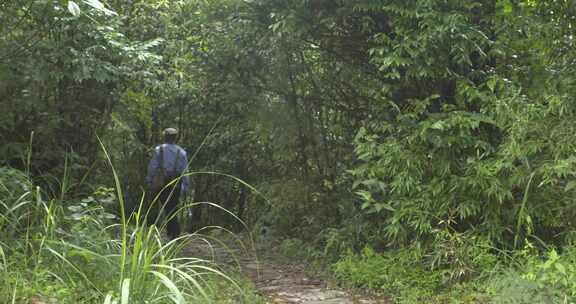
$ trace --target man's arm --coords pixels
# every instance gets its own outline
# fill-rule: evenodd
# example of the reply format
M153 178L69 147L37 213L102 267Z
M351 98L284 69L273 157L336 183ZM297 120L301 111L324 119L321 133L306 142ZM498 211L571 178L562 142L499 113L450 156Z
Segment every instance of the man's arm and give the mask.
M186 151L183 149L181 150L182 158L183 158L181 162L179 162L180 167L178 172L182 172L183 175L187 173L188 169L188 160ZM182 184L181 189L182 193L187 194L188 194L190 185L189 178L189 176L185 176L181 177Z
M158 149L155 148L153 154L153 155L149 163L148 168L146 179L147 186L150 187L152 183L154 176L159 168L160 162L159 156Z

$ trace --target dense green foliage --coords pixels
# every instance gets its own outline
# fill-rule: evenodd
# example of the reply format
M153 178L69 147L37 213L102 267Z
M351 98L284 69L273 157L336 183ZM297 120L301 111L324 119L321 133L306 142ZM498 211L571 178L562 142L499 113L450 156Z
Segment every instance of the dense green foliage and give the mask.
M176 1L18 0L0 3L0 101L6 110L0 113L0 163L31 173L51 196L60 198L53 208L63 208L64 195L91 195L95 185L114 186L97 140L102 139L120 176L129 212L139 205L149 149L160 141L160 130L171 125L180 129L180 144L190 153L195 201L218 203L252 225L254 231L299 239L298 244L308 244L311 259L323 260L336 278L352 286L397 294L400 300L416 303L452 286L471 296L462 301L485 301L492 296L502 303L522 303L522 297L533 292L543 299L575 299L571 274L575 225L576 163L574 37L576 8L571 1L361 0L248 0ZM193 228L210 225L234 226L222 211L198 206L193 213ZM4 213L1 224L17 223L18 213ZM503 275L511 284L491 287L490 279ZM254 186L260 193L240 182L213 172L232 175ZM26 150L32 138L33 154Z
M47 196L43 190L32 183L24 173L13 169L0 168L0 206L2 213L0 224L1 239L0 244L0 298L7 303L188 303L199 301L209 303L257 303L262 300L252 293L249 285L239 284L210 261L194 257L184 257L181 253L187 242L165 242L154 227L149 229L141 224L142 220L136 215L118 225L116 216L106 211L118 204L123 204L113 189L101 188L85 198L70 198L64 201ZM198 239L205 242L199 235L188 240Z

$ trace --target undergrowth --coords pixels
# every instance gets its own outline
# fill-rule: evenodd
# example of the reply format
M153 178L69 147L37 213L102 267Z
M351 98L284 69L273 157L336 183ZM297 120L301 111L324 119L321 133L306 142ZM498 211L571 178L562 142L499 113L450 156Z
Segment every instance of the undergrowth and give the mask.
M576 249L568 249L561 256L553 249L543 256L531 251L517 252L510 256L503 253L477 252L470 258L477 258L483 255L492 255L491 259L484 257L483 262L492 261L488 263L475 265L474 274L465 279L452 280L450 275L458 269L453 266L442 268L433 268L426 257L420 258L414 249L403 249L391 250L378 253L366 246L360 253L348 252L330 267L334 276L342 285L369 290L376 293L392 296L397 303L500 303L504 304L537 303L576 303Z
M394 303L412 304L423 303L489 303L500 304L557 303L567 304L576 303L576 247L564 247L561 253L556 249L549 247L539 248L527 240L523 249L506 251L491 247L486 240L468 235L459 235L454 233L449 237L445 235L436 240L434 247L426 249L416 246L376 250L369 246L357 251L349 248L337 254L294 238L284 240L280 246L283 255L286 260L306 262L308 272L328 279L343 287L371 293L377 296L392 299ZM334 248L329 243L327 248Z
M160 227L143 225L143 213L138 212L125 217L111 212L112 205L123 205L121 197L114 189L98 188L92 195L81 198L75 198L62 195L50 197L23 173L15 169L0 168L0 298L6 303L182 303L259 303L260 299L253 292L249 284L241 280L239 276L226 273L219 266L208 260L183 254L183 250L189 241L204 238L198 234L187 235L172 241L167 241L160 232Z

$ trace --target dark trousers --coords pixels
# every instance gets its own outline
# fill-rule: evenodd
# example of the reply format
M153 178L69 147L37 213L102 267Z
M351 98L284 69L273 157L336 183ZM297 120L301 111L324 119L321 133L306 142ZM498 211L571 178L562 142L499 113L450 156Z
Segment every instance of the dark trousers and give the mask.
M180 198L180 189L181 191L180 182L175 186L168 187L161 191L150 212L150 216L148 218L148 223L151 224L156 223L159 214L162 214L167 222L167 234L172 240L180 235L180 226L178 222L176 211L177 211ZM152 199L156 198L158 193L153 195Z

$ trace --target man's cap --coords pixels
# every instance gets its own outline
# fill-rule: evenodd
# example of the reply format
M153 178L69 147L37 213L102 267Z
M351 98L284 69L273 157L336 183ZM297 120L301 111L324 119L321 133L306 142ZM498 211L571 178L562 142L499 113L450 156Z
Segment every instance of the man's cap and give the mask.
M163 132L164 135L176 135L178 134L178 130L174 128L166 128Z

